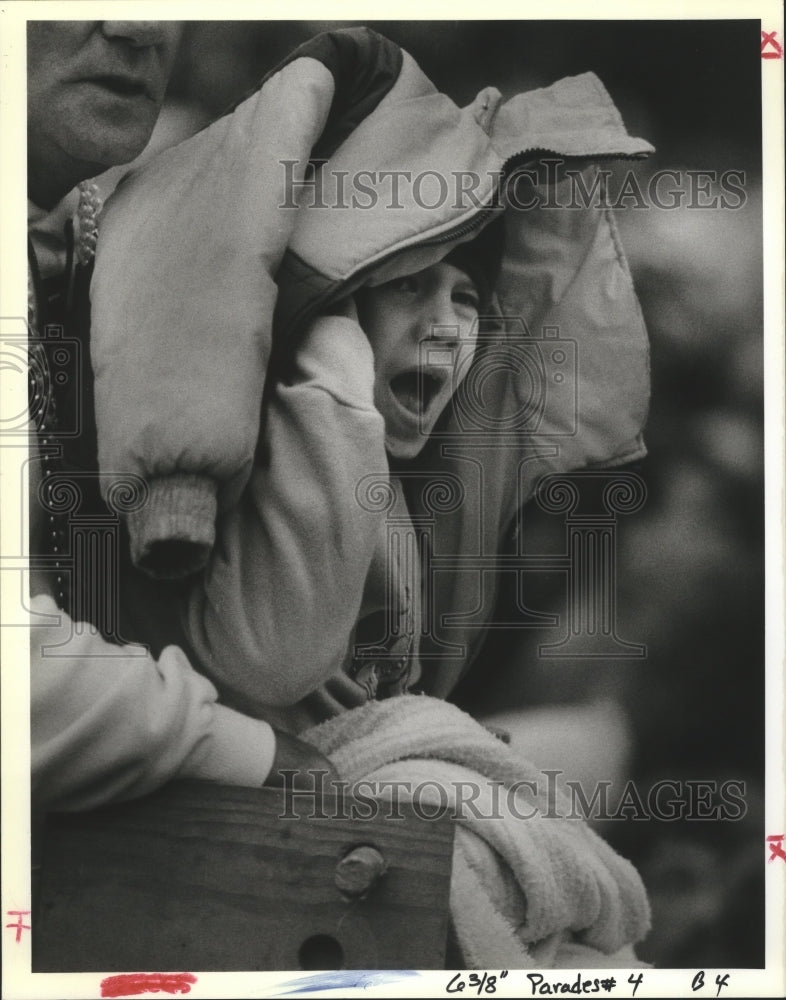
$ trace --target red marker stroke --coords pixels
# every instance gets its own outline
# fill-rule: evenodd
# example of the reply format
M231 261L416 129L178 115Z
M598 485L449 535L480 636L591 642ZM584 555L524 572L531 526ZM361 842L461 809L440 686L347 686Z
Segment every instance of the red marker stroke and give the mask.
M101 980L101 998L107 997L112 998L138 995L148 993L186 994L190 992L191 985L197 982L197 977L190 973L132 973L111 976Z

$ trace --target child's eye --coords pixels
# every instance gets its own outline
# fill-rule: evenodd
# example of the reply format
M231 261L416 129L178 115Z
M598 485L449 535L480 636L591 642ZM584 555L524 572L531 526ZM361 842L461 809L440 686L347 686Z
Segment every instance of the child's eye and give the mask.
M394 280L391 284L396 291L415 294L418 289L418 283L416 277L412 275L406 275Z
M478 312L480 304L478 295L474 291L459 289L454 291L453 296L453 301L462 306Z

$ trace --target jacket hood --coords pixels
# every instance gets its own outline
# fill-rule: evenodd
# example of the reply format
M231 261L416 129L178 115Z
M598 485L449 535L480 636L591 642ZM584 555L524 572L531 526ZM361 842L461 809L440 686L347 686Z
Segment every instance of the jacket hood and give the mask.
M277 276L276 329L282 339L296 336L316 311L362 284L374 284L428 267L502 215L504 251L496 291L498 335L483 342L462 395L454 397L452 419L441 427L442 440L503 432L512 447L529 451L534 440L558 448L552 461L533 462L520 502L530 497L539 474L628 461L644 453L641 435L649 398L648 340L611 210L590 198L555 211L554 184L541 183L567 167L588 192L598 183L598 161L642 158L653 150L648 142L628 135L617 110L597 76L586 73L504 101L496 88L485 88L470 106L461 109L436 89L408 55L403 52L400 74L386 96L305 182L286 192L296 218ZM488 372L496 360L505 372L489 383ZM489 340L506 343L493 350Z
M298 214L277 278L279 286L278 325L286 332L300 327L312 310L368 280L384 280L425 267L445 256L456 243L469 240L499 211L510 207L505 191L517 171L545 159L565 161L579 167L601 159L640 159L653 151L646 141L629 136L613 103L595 74L587 73L504 101L497 88L485 88L469 106L461 109L436 89L405 52L398 80L372 113L362 121L329 158L312 165L314 176L289 188L284 210ZM526 209L518 212L518 224L533 224Z

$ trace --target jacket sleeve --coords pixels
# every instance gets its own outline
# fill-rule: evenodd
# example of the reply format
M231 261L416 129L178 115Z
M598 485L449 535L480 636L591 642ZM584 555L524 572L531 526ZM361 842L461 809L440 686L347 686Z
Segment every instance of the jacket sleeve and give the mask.
M360 501L359 486L370 473L388 479L383 419L373 404L373 355L367 337L353 320L332 315L314 321L295 357L295 376L290 384L278 384L268 402L258 460L241 503L218 521L216 545L203 579L190 594L184 624L195 662L234 701L255 712L262 706L293 704L341 667L360 610L365 582L384 519L384 512Z
M32 800L36 807L52 810L90 809L111 801L144 795L177 776L260 787L268 776L275 754L275 736L270 726L218 704L215 686L194 671L180 648L169 646L156 661L141 647L111 645L88 627L77 628L47 594L32 599L34 623L31 629L31 708Z
M235 505L252 472L277 293L274 278L297 216L297 205L286 208L289 185L303 182L313 146L328 118L336 85L329 69L315 59L297 59L272 76L231 112L185 141L163 151L126 176L109 199L102 217L91 289L91 350L101 487L106 497L115 474L139 476L147 484L146 502L126 516L133 563L156 578L186 578L206 566L214 539L217 515Z

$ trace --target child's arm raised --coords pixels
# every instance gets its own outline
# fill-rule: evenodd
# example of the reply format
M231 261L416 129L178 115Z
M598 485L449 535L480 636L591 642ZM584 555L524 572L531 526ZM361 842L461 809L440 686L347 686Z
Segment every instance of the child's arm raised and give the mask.
M341 667L360 608L365 581L381 528L382 513L366 510L358 501L355 488L369 472L387 476L383 421L373 404L373 356L369 342L358 324L346 316L324 316L315 321L297 353L294 380L277 386L268 403L257 464L240 504L217 522L218 541L203 579L191 592L183 620L196 663L223 688L251 705L292 705Z

